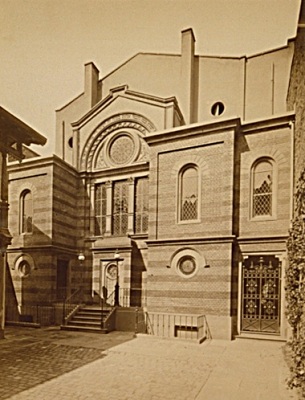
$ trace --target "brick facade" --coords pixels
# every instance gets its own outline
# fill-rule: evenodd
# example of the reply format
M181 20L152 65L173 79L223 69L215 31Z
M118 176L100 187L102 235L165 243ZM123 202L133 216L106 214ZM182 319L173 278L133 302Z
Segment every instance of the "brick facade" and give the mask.
M59 302L59 289L65 287L65 296L80 286L85 287L85 301L98 303L110 296L117 282L120 288L119 299L121 306L143 307L149 320L151 314L184 316L204 316L211 337L231 339L234 334L268 333L287 338L287 324L284 317L283 282L286 257L285 243L293 211L294 147L294 120L300 118L302 106L298 101L297 114L287 110L286 101L291 67L293 80L301 60L292 42L285 47L248 58L210 58L194 55L194 34L189 30L182 32L182 55L171 56L139 54L99 81L98 70L92 63L85 65L85 92L57 112L57 156L44 160L26 161L22 166L12 165L10 169L11 229L14 239L9 251L8 263L11 273L11 294L18 305ZM24 189L33 193L33 230L30 235L19 233L20 197ZM28 277L22 276L17 259L30 256L33 266ZM290 80L288 109L292 109L298 95ZM253 303L254 280L263 279L262 290ZM148 178L148 188L140 189L139 180ZM78 254L83 253L86 259L80 265ZM270 271L276 271L272 287ZM264 279L261 271L269 271ZM189 210L184 216L182 208ZM150 62L150 70L144 68Z

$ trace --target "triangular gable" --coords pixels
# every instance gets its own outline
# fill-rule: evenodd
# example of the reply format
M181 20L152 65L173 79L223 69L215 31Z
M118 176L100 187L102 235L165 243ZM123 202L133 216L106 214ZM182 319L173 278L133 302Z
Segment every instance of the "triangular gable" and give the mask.
M150 131L160 130L177 126L184 125L184 120L175 97L166 98L162 98L129 90L127 85L124 85L111 89L109 95L98 103L88 112L79 119L71 124L74 129L80 129L95 118L102 113L106 112L105 119L112 113L117 114L121 112L126 112L126 108L130 103L130 111L145 115L148 120L151 120L152 124ZM150 116L149 108L155 108L155 109Z

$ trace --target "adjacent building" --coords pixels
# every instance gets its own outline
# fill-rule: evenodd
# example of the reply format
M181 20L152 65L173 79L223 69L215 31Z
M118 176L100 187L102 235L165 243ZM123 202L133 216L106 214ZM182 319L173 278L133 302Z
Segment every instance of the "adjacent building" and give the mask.
M7 162L9 157L19 160L20 163L24 157L24 153L29 154L31 153L29 149L25 149L23 145L37 144L41 145L45 144L46 139L37 132L0 106L0 339L4 337L5 312L6 272L7 268L6 253L8 245L11 243L12 237L8 227L8 212L9 208L8 189L8 181Z
M21 311L27 305L59 303L81 286L85 290L85 302L99 304L102 299L127 307L142 307L146 313L148 328L155 333L162 327L171 331L173 336L197 327L199 318L203 318L212 337L229 339L236 335L272 335L283 338L287 337L288 327L285 317L284 292L284 276L287 263L286 242L293 211L294 183L304 165L304 42L304 6L300 14L297 36L282 47L248 57L217 57L196 55L193 29L181 31L181 54L161 54L139 53L104 77L100 77L97 67L92 63L85 64L84 91L56 112L56 155L44 159L32 158L20 164L12 163L9 168L10 219L9 224L13 239L8 251L8 262L11 280L8 289L9 300ZM118 299L114 288L119 284ZM181 321L172 326L172 320Z

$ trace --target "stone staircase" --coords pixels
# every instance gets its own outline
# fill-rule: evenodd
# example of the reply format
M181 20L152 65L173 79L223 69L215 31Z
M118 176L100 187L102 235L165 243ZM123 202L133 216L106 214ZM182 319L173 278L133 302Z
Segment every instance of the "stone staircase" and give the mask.
M78 310L68 322L66 325L61 325L61 330L77 331L102 333L106 334L110 330L106 328L104 322L111 311L111 307L104 307L103 310L97 306L85 306L78 309Z

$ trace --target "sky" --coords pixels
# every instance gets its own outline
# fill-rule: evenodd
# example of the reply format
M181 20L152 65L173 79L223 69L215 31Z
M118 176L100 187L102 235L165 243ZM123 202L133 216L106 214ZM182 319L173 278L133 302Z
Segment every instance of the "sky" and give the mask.
M203 55L238 56L251 55L286 45L288 39L295 37L300 0L0 0L0 105L21 119L48 139L47 146L33 148L43 155L49 155L54 152L55 122L55 110L60 108L83 91L84 64L93 61L100 71L100 78L110 72L138 52L150 52L180 54L181 40L181 30L192 27L196 38L196 54Z

